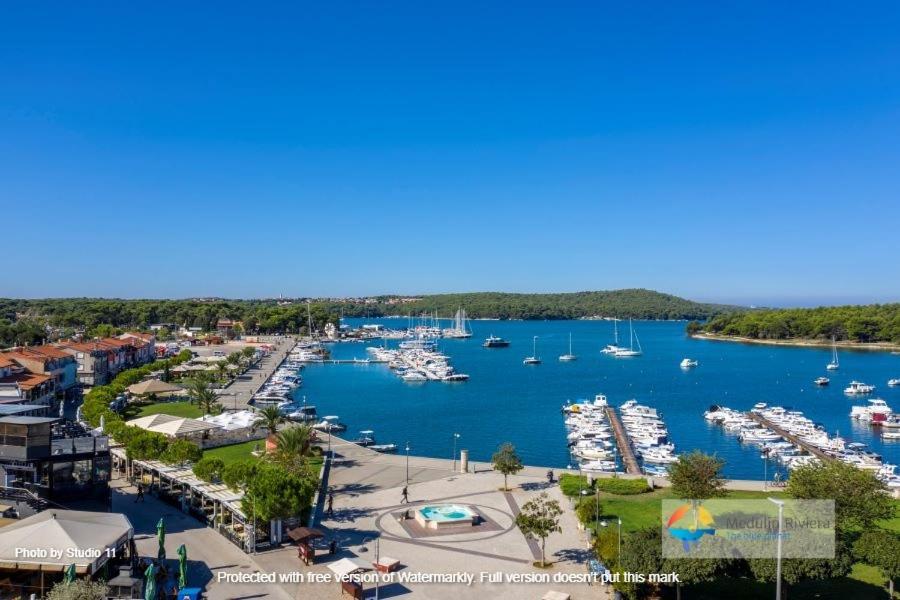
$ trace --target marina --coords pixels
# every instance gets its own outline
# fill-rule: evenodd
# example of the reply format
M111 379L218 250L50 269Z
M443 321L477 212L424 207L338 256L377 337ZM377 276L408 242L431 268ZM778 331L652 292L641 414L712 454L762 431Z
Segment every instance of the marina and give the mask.
M639 466L629 439L619 419L615 409L611 406L606 406L606 413L615 433L617 446L627 474L637 475L641 474L641 470Z
M900 357L888 353L840 351L840 370L828 373L832 385L818 387L813 381L825 374L832 347L801 348L716 342L685 337L685 322L635 321L633 327L639 331L643 356L634 360L617 360L601 351L616 338L614 328L622 329L623 322L596 320L564 321L468 321L473 337L465 339L438 338L430 340L456 371L471 376L464 385L439 385L433 380L406 382L385 364L357 368L349 364L305 363L302 388L295 393L298 398L305 395L321 414L339 414L351 432L371 427L389 442L409 442L415 454L447 459L453 451L453 433L460 432L459 447L469 450L471 460L488 461L500 441L512 441L526 464L563 468L574 460L566 443L567 430L559 414L559 406L603 392L617 408L628 398L657 409L665 418L669 441L683 452L695 449L715 453L726 461L725 475L738 479L763 479L759 453L733 436L722 436L718 426L702 426L702 413L712 404L750 407L759 402L793 407L852 442L863 443L893 464L900 460L900 445L866 422L850 417L852 406L867 403L867 396L851 397L842 393L852 380L881 383L879 393L890 406L900 402L900 388L884 385L900 371ZM375 355L356 343L330 344L331 360L376 359ZM344 319L354 329L368 323L392 330L403 319ZM539 353L554 358L532 368L522 366L522 357L532 352L537 335ZM492 335L509 343L511 349L482 347L483 341ZM404 338L377 339L377 346L396 351ZM568 362L555 360L569 351L569 333L579 360ZM686 356L701 366L685 369L679 366ZM616 454L622 469L621 451Z

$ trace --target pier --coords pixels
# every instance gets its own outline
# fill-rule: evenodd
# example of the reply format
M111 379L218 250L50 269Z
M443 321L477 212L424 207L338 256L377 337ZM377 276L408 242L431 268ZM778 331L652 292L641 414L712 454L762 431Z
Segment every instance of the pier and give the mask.
M641 475L642 472L636 458L629 439L614 407L610 406L605 406L605 413L612 427L623 463L628 474L633 475Z
M749 418L780 435L786 440L798 447L824 461L834 460L833 458L818 448L808 443L801 440L795 435L790 433L767 419L761 415L753 412L746 413Z

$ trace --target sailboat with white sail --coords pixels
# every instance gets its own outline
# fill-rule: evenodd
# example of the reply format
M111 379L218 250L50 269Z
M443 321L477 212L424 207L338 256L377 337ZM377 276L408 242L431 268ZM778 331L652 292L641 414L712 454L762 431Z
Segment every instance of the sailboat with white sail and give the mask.
M534 365L539 364L543 361L537 356L536 349L536 342L539 336L533 336L533 355L525 358L523 361L523 364L528 365Z
M832 350L833 350L831 363L830 361L826 367L827 370L839 370L839 362L835 337L833 335L832 340Z
M614 356L618 358L625 357L636 357L642 355L642 350L639 339L633 328L632 321L633 320L629 319L630 341L630 345L628 349L620 348L614 352ZM633 346L637 340L637 349Z
M613 319L614 325L614 344L609 344L602 349L600 353L609 354L614 354L621 349L619 345L618 333L617 326L619 319L615 318Z
M572 347L572 335L570 331L569 336L569 349L568 353L559 356L558 360L562 362L568 362L577 360L577 356L573 354Z
M467 320L466 311L460 307L455 314L453 327L446 328L442 330L442 336L445 338L464 339L472 336L472 332L467 325Z

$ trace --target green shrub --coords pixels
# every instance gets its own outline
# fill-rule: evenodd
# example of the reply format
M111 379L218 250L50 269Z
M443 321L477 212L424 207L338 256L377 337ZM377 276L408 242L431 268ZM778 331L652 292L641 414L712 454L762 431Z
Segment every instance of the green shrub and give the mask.
M590 489L590 487L585 476L564 473L559 478L559 483L562 493L567 496L580 496L581 490Z
M218 480L222 477L222 473L225 467L224 461L218 457L210 456L202 458L193 465L193 473L200 479L206 482L214 482Z
M602 506L598 512L598 500L596 496L592 494L581 499L578 503L576 509L576 514L581 522L586 525L593 527L596 522L602 519Z
M595 538L593 546L596 553L600 560L608 566L615 564L618 557L618 542L619 542L617 526L608 526L606 527L600 527L599 533Z
M646 479L627 479L615 477L613 478L600 478L595 481L595 486L601 491L616 495L633 495L645 493L651 491L651 489Z

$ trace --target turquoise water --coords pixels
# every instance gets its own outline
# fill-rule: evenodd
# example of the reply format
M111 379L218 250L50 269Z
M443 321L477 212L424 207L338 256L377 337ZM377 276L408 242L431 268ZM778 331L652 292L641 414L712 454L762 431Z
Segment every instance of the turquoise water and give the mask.
M472 376L467 383L404 383L383 364L309 365L304 372L304 385L295 394L316 406L320 415L336 414L348 425L347 438L366 428L374 430L378 443L410 444L412 454L452 460L454 433L459 433L458 449L467 448L473 460L487 461L500 442L513 442L525 464L562 468L570 463L560 408L566 401L591 398L603 392L615 407L632 398L661 410L678 453L695 449L718 453L726 462L725 473L732 478L763 479L763 462L754 446L742 446L735 437L704 421L702 414L712 403L747 410L757 401L790 406L850 440L865 442L891 462L900 463L900 442L880 439L876 431L849 419L850 407L866 400L846 396L841 392L852 379L877 385L875 396L884 398L895 410L900 410L900 388L888 388L887 379L900 376L900 356L882 353L840 351L841 370L827 373L832 385L818 389L811 381L825 373L831 349L788 348L687 339L682 322L635 322L645 355L630 359L616 359L599 353L603 346L612 342L612 323L603 321L473 321L474 336L466 340L440 340L440 347L457 370ZM365 344L332 344L333 358L366 358ZM349 325L378 322L394 328L406 327L406 319L346 319ZM509 348L484 349L480 343L491 333L512 341ZM531 354L533 335L539 336L538 351L544 362L536 366L522 365L522 359ZM556 357L567 352L569 331L579 360L562 364ZM678 364L686 356L700 361L698 368L683 371ZM628 323L620 323L620 341L627 346Z
M427 506L420 509L420 513L427 519L435 521L449 521L465 519L471 519L472 515L471 511L467 508L455 505L448 505L446 506Z

